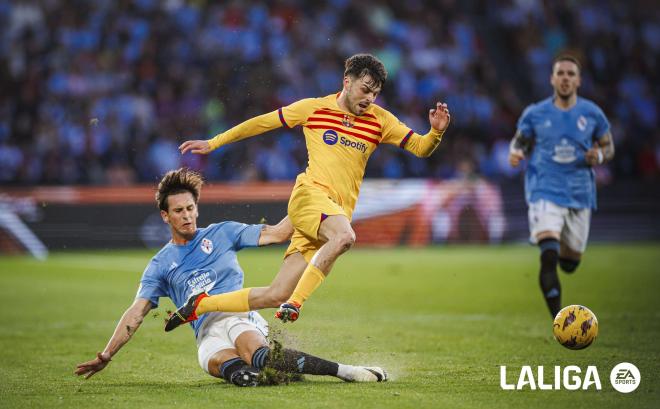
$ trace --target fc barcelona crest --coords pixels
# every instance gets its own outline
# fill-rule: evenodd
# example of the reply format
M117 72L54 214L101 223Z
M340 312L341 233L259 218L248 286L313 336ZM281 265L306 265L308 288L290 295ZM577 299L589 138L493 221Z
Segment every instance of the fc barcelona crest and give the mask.
M204 238L201 243L201 249L204 253L209 254L213 251L213 245L212 241L206 238Z
M348 127L353 127L354 123L353 119L350 115L346 114L343 117L342 124L343 126Z

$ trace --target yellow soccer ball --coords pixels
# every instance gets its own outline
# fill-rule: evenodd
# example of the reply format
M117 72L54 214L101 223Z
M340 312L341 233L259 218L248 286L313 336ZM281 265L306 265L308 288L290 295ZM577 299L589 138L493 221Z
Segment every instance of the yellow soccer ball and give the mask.
M578 305L570 305L562 309L556 316L553 323L553 333L556 340L566 348L577 350L586 348L593 343L597 336L598 332L598 322L596 316L591 310L584 306Z

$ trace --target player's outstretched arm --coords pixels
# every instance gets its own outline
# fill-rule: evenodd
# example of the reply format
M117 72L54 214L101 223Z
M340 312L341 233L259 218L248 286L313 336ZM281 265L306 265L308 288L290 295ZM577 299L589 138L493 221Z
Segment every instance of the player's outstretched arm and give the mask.
M593 166L607 162L613 159L615 150L613 141L611 133L608 131L595 143L593 147L586 152L585 157L586 162L591 166Z
M222 146L248 138L283 126L283 124L280 119L278 111L274 111L250 119L220 134L209 140L191 140L183 143L178 147L182 155L189 151L195 154L207 154L216 149Z
M137 298L131 306L124 313L103 352L97 352L96 358L86 362L77 365L75 372L76 375L83 376L87 379L105 368L111 360L114 355L130 340L132 336L137 330L145 317L151 309L151 302L145 299Z
M429 111L429 120L431 127L430 131L425 135L420 135L412 132L408 138L406 136L405 149L412 153L418 157L429 157L435 150L442 140L442 137L450 122L450 114L446 103L436 102L436 108Z
M262 230L259 238L258 245L261 246L272 244L282 243L288 241L291 237L293 233L293 226L288 216L287 216L276 225L266 225Z

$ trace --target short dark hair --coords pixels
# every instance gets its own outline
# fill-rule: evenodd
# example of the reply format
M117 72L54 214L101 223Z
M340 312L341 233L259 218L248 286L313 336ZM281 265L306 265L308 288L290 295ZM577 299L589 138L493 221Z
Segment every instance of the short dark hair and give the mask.
M344 76L351 76L355 78L361 78L368 74L372 79L373 85L382 87L385 83L387 76L387 72L383 64L379 59L372 55L362 53L364 54L357 54L350 57L345 61L345 69Z
M187 192L191 193L196 204L199 200L201 189L204 182L203 177L199 173L184 167L167 172L159 182L155 197L159 210L168 211L168 204L167 200L168 196Z
M579 71L581 71L582 67L580 62L577 57L574 56L570 54L561 54L554 58L552 65L554 71L554 69L555 63L566 61L574 63L577 66Z

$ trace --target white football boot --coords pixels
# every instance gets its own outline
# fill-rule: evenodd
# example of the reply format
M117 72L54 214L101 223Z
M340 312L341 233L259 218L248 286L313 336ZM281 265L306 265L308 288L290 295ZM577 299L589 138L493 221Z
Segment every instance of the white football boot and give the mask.
M337 377L347 382L383 382L388 380L387 372L383 369L379 367L369 367L346 365L341 365L340 363Z

